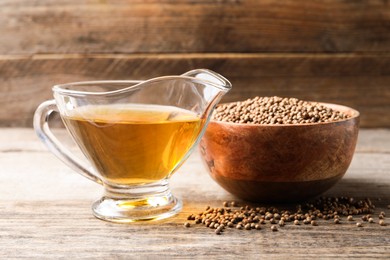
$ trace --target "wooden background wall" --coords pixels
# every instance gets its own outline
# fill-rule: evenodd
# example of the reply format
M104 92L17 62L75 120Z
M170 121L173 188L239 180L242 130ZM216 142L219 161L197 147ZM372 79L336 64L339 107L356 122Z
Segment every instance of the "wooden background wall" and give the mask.
M200 67L212 69L226 76L233 84L233 89L222 101L240 100L258 95L263 96L277 95L344 104L358 109L362 113L361 122L362 127L390 127L390 1L382 0L353 1L347 0L287 0L283 1L275 0L179 0L173 1L159 0L0 0L0 105L0 126L31 127L34 109L44 100L51 98L51 88L53 84L84 80L117 79L142 79L169 74L179 74L191 69Z

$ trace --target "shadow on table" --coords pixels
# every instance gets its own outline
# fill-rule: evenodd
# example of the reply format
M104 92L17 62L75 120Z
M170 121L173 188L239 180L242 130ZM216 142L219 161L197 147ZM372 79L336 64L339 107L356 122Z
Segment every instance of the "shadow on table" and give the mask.
M390 204L390 183L382 183L377 180L376 181L372 181L368 179L342 179L333 187L322 195L327 196L344 196L360 198L364 198L379 199L379 201L383 201L384 204Z

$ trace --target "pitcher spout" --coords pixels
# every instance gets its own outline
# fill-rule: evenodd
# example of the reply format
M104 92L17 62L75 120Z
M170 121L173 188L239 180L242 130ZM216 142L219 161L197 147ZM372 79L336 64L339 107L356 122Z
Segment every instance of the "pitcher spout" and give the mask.
M228 92L232 87L232 85L226 78L219 74L210 70L206 69L196 69L187 72L181 75L196 78L203 80L206 82L219 90L224 93Z
M203 100L207 103L204 107L204 117L210 116L215 106L226 93L232 88L232 84L226 78L219 74L210 70L206 69L194 69L183 74L181 76L190 77L196 80L200 80L204 88L203 93Z

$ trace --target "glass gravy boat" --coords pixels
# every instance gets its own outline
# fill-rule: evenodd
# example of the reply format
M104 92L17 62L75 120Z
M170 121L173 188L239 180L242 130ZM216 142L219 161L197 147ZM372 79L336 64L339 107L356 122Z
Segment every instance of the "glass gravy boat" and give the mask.
M182 202L172 195L168 183L169 179L189 155L203 134L215 106L224 94L231 89L231 83L222 76L209 70L197 69L178 76L165 76L143 81L105 81L79 82L53 86L54 99L43 102L37 109L34 116L34 127L39 137L56 156L83 176L104 186L104 195L92 205L94 215L100 219L115 222L127 222L162 219L178 213L182 207ZM59 112L66 128L87 159L88 164L78 158L59 141L49 129L48 118L53 111Z

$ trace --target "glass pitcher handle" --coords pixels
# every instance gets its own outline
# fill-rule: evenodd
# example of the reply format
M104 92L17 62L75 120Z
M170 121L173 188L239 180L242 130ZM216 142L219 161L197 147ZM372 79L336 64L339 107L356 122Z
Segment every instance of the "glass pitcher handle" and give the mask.
M54 135L51 131L48 124L49 116L52 112L58 112L55 100L49 100L42 103L37 109L34 115L34 121L33 119L34 128L38 136L54 155L56 156L67 165L85 177L97 183L102 184L102 180L98 177L89 169L87 169L91 167L86 167L82 161L73 155Z

